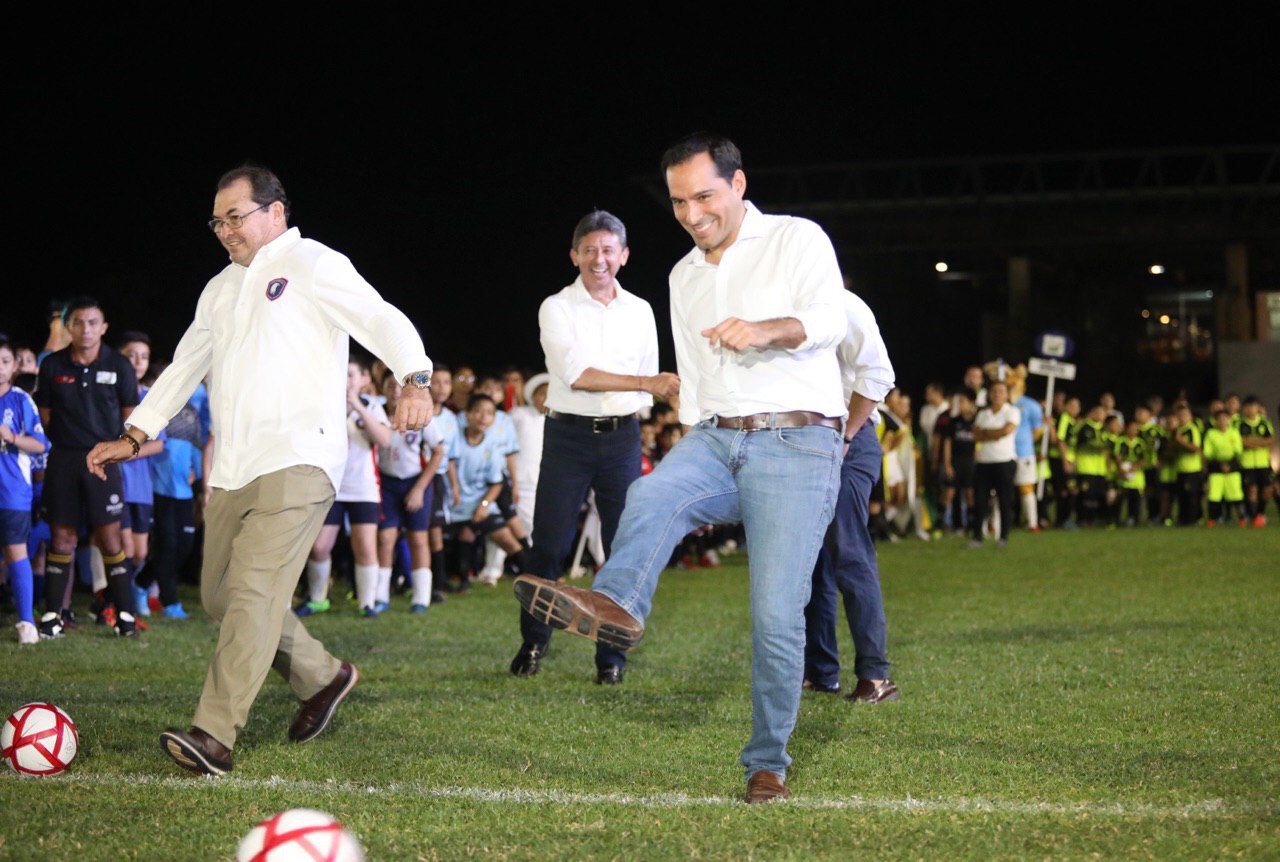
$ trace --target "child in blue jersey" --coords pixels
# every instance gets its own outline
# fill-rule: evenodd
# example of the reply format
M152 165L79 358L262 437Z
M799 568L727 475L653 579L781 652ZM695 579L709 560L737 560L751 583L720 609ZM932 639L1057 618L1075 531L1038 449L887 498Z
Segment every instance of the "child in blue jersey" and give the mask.
M496 410L494 399L484 394L474 394L468 401L466 428L455 438L449 468L451 481L459 493L450 511L458 542L459 574L465 589L469 574L474 572L473 554L478 537L488 536L503 550L509 554L513 563L524 570L522 545L513 534L497 502L503 489L505 457L508 440L492 432Z
M202 476L201 429L197 409L189 403L182 408L161 433L165 448L149 460L150 477L154 488L154 519L151 558L147 567L135 580L144 591L153 583L158 584L163 616L172 619L186 619L188 615L178 598L177 587L179 573L194 544L195 527L193 483Z
M144 443L137 457L120 465L124 500L121 521L121 536L126 555L133 561L135 571L135 605L139 616L149 616L150 612L146 594L136 584L148 582L142 574L149 555L149 544L153 515L153 484L149 460L164 444L159 440ZM131 363L139 384L137 393L140 401L150 387L143 384L151 365L151 346L149 337L143 332L130 331L122 336L118 350Z
M16 369L16 355L7 342L0 342L0 540L18 615L17 636L20 644L34 644L40 641L33 614L32 570L26 552L31 530L32 488L32 456L45 453L49 446L35 404L28 394L10 383Z

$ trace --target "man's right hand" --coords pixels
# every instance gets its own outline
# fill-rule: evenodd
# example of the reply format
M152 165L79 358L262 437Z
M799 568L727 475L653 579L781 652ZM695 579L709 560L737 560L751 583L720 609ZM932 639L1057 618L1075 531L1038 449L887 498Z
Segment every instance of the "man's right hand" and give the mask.
M668 372L663 372L643 379L643 387L645 391L665 401L669 401L678 395L680 388L680 380L676 374Z

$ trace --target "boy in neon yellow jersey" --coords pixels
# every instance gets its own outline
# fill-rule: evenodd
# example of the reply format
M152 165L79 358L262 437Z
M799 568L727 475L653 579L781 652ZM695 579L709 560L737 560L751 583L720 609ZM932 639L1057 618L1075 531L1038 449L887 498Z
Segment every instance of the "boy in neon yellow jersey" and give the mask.
M1232 513L1244 500L1240 469L1240 457L1243 450L1240 433L1232 427L1232 416L1227 409L1219 409L1215 415L1215 426L1206 431L1203 443L1203 456L1209 471L1207 498L1209 502L1209 518L1205 526L1213 527L1217 521L1231 519ZM1241 526L1246 526L1248 522L1241 516L1239 520Z
M1181 403L1176 410L1177 428L1172 433L1173 450L1175 454L1174 463L1177 473L1178 501L1179 513L1178 522L1182 527L1199 522L1201 515L1201 504L1203 461L1202 452L1202 435L1186 403Z
M1265 510L1272 493L1271 480L1270 448L1275 438L1275 429L1271 420L1262 413L1262 404L1257 396L1247 395L1243 403L1237 428L1241 436L1243 450L1240 461L1243 482L1246 494L1245 513L1255 527L1261 527L1266 525Z

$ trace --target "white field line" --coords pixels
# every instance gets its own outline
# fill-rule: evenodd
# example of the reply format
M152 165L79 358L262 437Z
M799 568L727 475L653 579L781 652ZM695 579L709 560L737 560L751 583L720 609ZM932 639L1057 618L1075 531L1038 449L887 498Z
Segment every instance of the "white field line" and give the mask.
M474 802L557 805L614 805L654 808L679 808L744 805L738 797L707 796L703 797L674 794L637 795L621 793L584 793L556 790L529 790L427 785L418 783L365 784L353 782L293 780L275 776L265 779L226 776L219 778L175 777L140 774L101 774L72 772L42 781L100 786L146 786L212 792L220 790L276 790L323 795L393 796L424 799L462 800ZM784 805L817 810L881 811L914 813L999 814L1065 816L1081 815L1147 819L1209 819L1240 816L1280 814L1280 803L1229 803L1216 798L1173 805L1133 803L1078 802L1074 803L1028 802L971 798L917 799L909 796L899 799L855 796L835 798L795 795ZM6 776L13 781L37 780Z

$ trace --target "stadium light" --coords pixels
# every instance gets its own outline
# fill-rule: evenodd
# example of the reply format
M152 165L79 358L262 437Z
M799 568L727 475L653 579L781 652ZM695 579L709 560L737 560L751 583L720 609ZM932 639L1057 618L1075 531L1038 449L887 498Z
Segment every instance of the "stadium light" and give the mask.
M1165 270L1164 266L1158 263L1155 263L1149 266L1149 273L1152 275L1160 275L1164 274Z
M943 261L939 261L935 263L935 271L939 273L944 273L948 271L948 266L947 262Z

